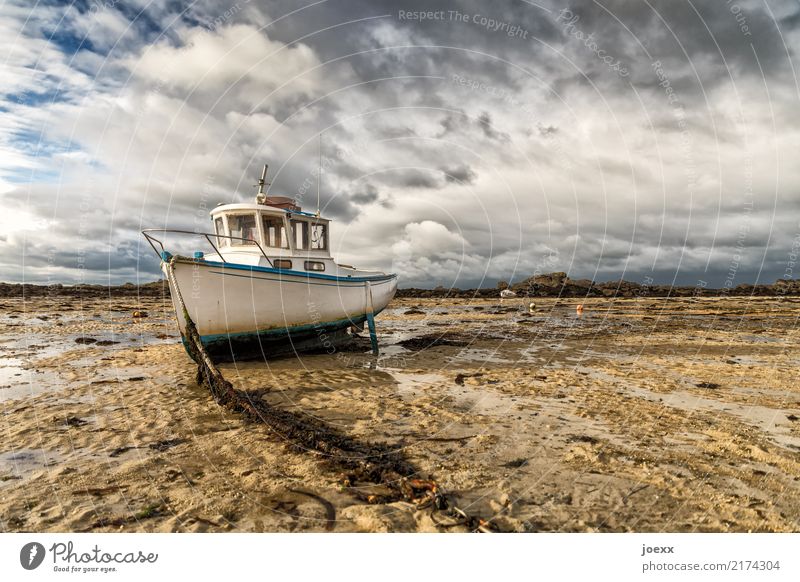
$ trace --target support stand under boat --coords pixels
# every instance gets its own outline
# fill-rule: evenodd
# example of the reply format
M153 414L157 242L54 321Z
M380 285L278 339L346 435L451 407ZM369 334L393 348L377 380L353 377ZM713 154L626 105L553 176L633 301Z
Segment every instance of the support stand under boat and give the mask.
M371 285L369 281L365 281L366 303L366 315L368 326L373 355L378 356L379 352L374 316L374 312L372 296Z

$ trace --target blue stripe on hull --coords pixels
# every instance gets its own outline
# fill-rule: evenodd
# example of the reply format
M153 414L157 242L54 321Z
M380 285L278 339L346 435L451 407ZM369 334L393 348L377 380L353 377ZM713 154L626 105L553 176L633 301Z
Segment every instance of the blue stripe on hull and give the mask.
M238 274L211 270L210 273L225 276L230 276L250 279L260 281L275 281L284 284L299 284L309 286L319 286L353 288L363 288L363 284L356 283L348 285L343 284L345 280L329 282L313 282L309 280L296 280L286 277L271 278L267 277L258 277L251 274ZM376 287L392 280L374 282L373 286ZM352 279L347 279L346 282L352 282Z
M263 273L277 274L286 277L290 276L299 277L306 279L319 279L344 283L362 283L367 281L376 282L388 281L397 278L396 274L387 274L364 277L343 277L311 272L278 269L267 267L203 260L199 260L195 262L187 260L186 264L196 264L225 269L243 270L244 271Z

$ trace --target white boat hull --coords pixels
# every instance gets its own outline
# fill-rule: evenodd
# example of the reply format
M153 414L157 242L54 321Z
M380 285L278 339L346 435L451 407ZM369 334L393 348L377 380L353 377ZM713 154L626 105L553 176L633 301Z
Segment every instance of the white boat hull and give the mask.
M223 353L257 344L258 351L266 355L276 346L289 340L295 348L326 344L329 340L329 334L364 322L369 311L379 313L394 297L397 286L396 275L374 275L363 277L342 277L225 263L180 258L173 261L174 275L188 313L194 323L204 344L209 350ZM181 333L185 338L186 320L176 300L177 294L170 281L171 292Z

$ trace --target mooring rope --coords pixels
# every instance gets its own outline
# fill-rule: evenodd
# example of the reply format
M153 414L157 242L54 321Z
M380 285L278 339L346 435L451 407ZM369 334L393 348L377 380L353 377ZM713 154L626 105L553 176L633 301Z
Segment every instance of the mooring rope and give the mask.
M386 503L403 500L410 503L420 510L430 508L432 519L437 526L444 528L464 526L471 531L492 532L498 529L490 522L468 514L454 504L451 498L435 480L413 478L420 472L396 453L378 445L367 445L337 431L323 422L311 416L277 408L238 389L226 380L203 346L200 336L184 302L174 271L174 263L183 257L172 256L167 263L167 276L185 323L184 341L191 356L198 365L197 381L209 390L217 403L250 419L264 424L288 441L307 450L325 455L327 463L334 464L347 472L342 484L352 487L360 481L382 486L391 491L389 495L364 495L355 490L356 495L368 503ZM454 521L448 524L436 519L435 514L445 515Z

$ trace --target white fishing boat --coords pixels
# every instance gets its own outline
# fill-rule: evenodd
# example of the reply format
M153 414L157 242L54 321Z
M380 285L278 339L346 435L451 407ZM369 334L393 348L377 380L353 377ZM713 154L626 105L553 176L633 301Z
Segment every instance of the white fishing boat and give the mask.
M235 359L282 354L322 348L332 353L351 327L362 328L367 321L373 342L373 351L377 352L373 317L385 308L396 292L398 276L375 270L364 270L336 263L330 253L330 221L317 214L303 212L290 198L264 195L265 165L256 202L219 205L210 212L214 232L206 233L165 229L149 229L141 231L161 259L161 267L168 279L181 334L186 337L186 319L182 306L193 322L207 351L218 359ZM194 236L207 247L195 250L192 257L175 254L166 248L163 240L175 236Z

